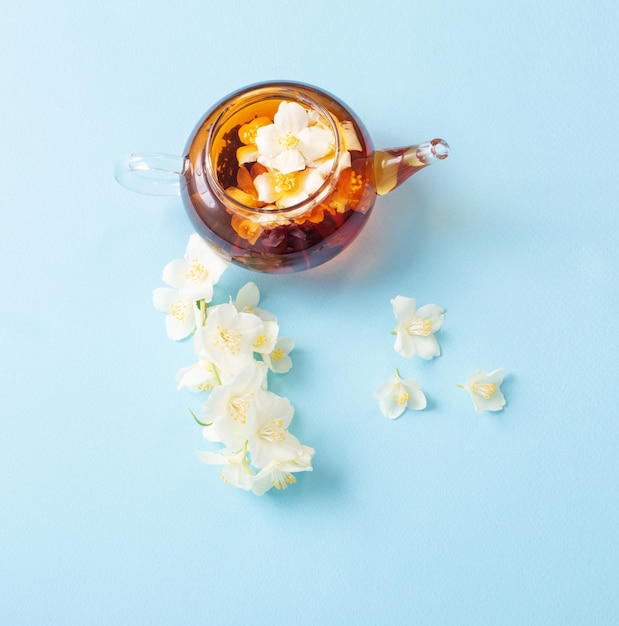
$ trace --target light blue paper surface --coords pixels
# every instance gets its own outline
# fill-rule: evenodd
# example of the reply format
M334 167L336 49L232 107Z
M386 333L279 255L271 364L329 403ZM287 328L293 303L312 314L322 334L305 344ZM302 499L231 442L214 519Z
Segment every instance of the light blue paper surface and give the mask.
M21 624L612 624L618 619L619 542L618 245L617 4L612 2L323 2L149 2L47 3L39 0L5 5L0 24L0 179L2 186L0 337L0 624ZM177 199L131 195L111 176L117 159L132 151L181 152L193 125L213 102L247 83L278 78L310 82L338 95L356 111L381 149L443 137L451 144L451 156L378 201L368 227L341 258L308 273L274 277L230 267L215 290L221 300L252 279L260 286L264 307L278 315L282 334L295 338L294 369L273 386L297 408L291 431L316 451L313 474L300 475L294 487L259 498L229 487L194 452L208 447L187 409L201 406L198 397L175 390L175 372L194 361L190 343L174 344L165 337L163 316L150 306L165 263L183 254L191 228ZM444 354L430 362L401 358L393 349L391 298L398 294L446 307L445 324L437 335ZM387 421L371 395L395 369L422 382L429 408ZM474 370L506 367L504 412L476 415L468 395L456 387Z

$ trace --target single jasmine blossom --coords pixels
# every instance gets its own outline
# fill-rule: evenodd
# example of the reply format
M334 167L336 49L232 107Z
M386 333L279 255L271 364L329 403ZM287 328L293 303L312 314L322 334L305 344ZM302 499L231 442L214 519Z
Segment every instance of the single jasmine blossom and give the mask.
M179 290L185 298L193 301L204 300L209 303L213 296L213 288L229 264L215 253L202 237L196 234L192 234L189 239L184 260L177 259L170 262L163 270L163 282Z
M167 314L165 320L166 333L169 338L176 341L183 339L193 333L196 328L196 318L198 311L194 302L182 294L179 290L171 288L156 288L152 294L152 299L154 307L158 310Z
M238 292L233 304L239 312L251 313L259 317L263 322L264 331L253 344L254 351L259 353L271 371L278 373L286 373L292 368L292 361L288 355L294 346L294 341L290 338L278 337L279 327L277 319L271 312L258 307L260 299L260 293L258 287L252 282L247 282Z
M224 443L227 447L236 448L246 440L251 427L249 423L256 411L255 397L257 393L266 383L266 366L253 360L250 365L236 375L228 385L222 385L213 389L202 408L202 421L210 426L204 427L203 436L209 440Z
M276 342L273 350L269 354L264 353L261 355L263 360L271 371L280 374L287 373L292 367L292 362L289 354L294 347L294 339L287 337L279 337Z
M253 245L258 239L264 230L263 226L252 219L248 219L238 215L233 215L231 219L231 225L235 232L242 238L246 240Z
M252 178L267 170L262 166L255 164L251 169L253 176L244 165L240 165L237 174L237 186L231 186L226 188L226 194L231 197L237 202L246 206L253 207L258 207L263 205L258 198L258 194Z
M305 471L312 471L311 460L314 453L314 449L307 446L302 446L302 452L300 456L295 459L284 461L275 461L258 472L253 478L251 490L256 495L262 495L273 487L279 490L285 489L290 485L296 483L295 473Z
M253 465L259 468L263 468L274 462L280 462L287 461L303 454L303 449L298 439L287 430L293 417L294 409L288 399L268 391L262 390L256 393L256 410L248 417L247 439Z
M342 141L342 152L339 164L342 171L351 166L351 160L350 151L361 151L362 147L359 140L353 125L351 121L345 121L340 124L340 128ZM335 159L335 154L331 154L321 159L314 164L318 171L325 176L329 175L333 167Z
M231 186L226 189L226 194L239 203L247 207L261 207L262 203L258 199L257 193L254 189L251 193L237 187Z
M276 317L270 312L264 309L258 307L260 300L260 293L256 284L252 282L248 282L244 286L240 288L234 301L235 306L239 312L244 312L256 315L263 321L277 321Z
M384 416L390 419L396 419L408 408L415 410L421 410L427 407L427 400L425 395L422 391L419 381L415 379L409 379L403 380L400 375L397 369L395 375L384 382L375 392L374 397L379 399L379 403L380 409Z
M254 313L260 299L260 294L259 289L256 284L250 281L248 282L240 288L234 301L235 308L240 312Z
M249 123L242 125L238 132L239 138L245 145L238 148L236 155L239 164L256 162L260 154L256 145L257 130L261 127L272 124L272 121L269 117L261 116L250 121Z
M286 173L275 171L269 171L259 175L254 180L254 184L257 191L259 200L268 204L273 204L278 208L287 208L306 200L322 186L324 179L320 172L314 168L308 168L303 171Z
M264 125L257 128L255 142L259 153L258 162L267 167L283 174L301 171L309 164L325 156L333 150L334 140L333 133L326 128L316 125L310 126L310 118L306 109L297 103L282 101L274 117L273 124Z
M415 299L397 295L391 302L396 319L398 323L395 330L396 335L395 350L401 355L407 358L416 354L421 358L428 360L440 355L440 347L434 335L442 326L444 318L444 309L434 304L425 305L417 309Z
M253 360L254 344L264 330L262 320L254 314L239 312L233 304L227 303L210 308L205 325L197 330L194 337L194 349L201 359L213 361L221 370L231 373L239 372L250 364Z
M213 362L201 359L196 364L180 369L175 377L178 383L177 389L185 388L194 393L209 391L220 385L230 382L230 376L225 372L220 372Z
M235 451L226 448L215 453L207 451L198 451L196 455L205 463L213 465L221 465L220 471L220 475L223 481L230 484L235 487L248 491L252 488L255 474L254 470L251 467L250 462L247 456L247 445L246 442L239 450Z
M275 349L275 345L278 337L279 327L278 322L274 320L270 321L266 321L262 320L262 331L252 345L254 352L261 354L270 354Z
M469 376L464 384L459 386L467 391L471 396L476 411L479 415L484 411L501 411L505 405L506 401L500 387L504 378L504 369L500 368L488 373L483 370L476 370Z

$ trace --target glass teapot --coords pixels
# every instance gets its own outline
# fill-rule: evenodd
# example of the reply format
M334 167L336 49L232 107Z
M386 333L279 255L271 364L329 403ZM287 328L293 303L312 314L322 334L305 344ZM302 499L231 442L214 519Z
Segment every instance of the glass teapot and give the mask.
M441 139L396 149L374 150L369 134L353 112L336 97L313 86L294 82L267 82L246 87L231 94L213 106L196 126L187 143L182 157L153 153L133 154L116 166L115 178L129 190L156 195L181 195L187 213L198 232L226 258L249 269L264 272L290 272L312 268L333 258L354 240L367 221L377 196L386 194L416 172L448 156L449 145Z

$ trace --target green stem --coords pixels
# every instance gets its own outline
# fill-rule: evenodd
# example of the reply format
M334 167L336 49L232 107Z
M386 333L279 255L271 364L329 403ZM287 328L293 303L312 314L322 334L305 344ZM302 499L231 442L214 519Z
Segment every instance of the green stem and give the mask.
M193 417L196 422L203 427L210 426L211 424L204 423L200 421L192 409L190 407L189 411Z
M212 370L218 384L218 385L222 385L222 383L218 370L218 369L214 362L213 364L211 361Z
M201 299L199 302L199 307L201 314L201 325L205 327L206 319L206 315L208 306L205 300Z

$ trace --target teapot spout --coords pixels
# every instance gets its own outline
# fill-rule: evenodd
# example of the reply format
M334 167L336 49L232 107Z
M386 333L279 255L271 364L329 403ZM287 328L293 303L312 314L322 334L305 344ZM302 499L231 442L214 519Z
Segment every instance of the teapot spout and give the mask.
M438 138L418 145L386 150L377 150L370 157L373 161L374 185L378 195L383 195L388 193L398 186L412 175L437 161L444 160L449 155L449 145L442 139Z

